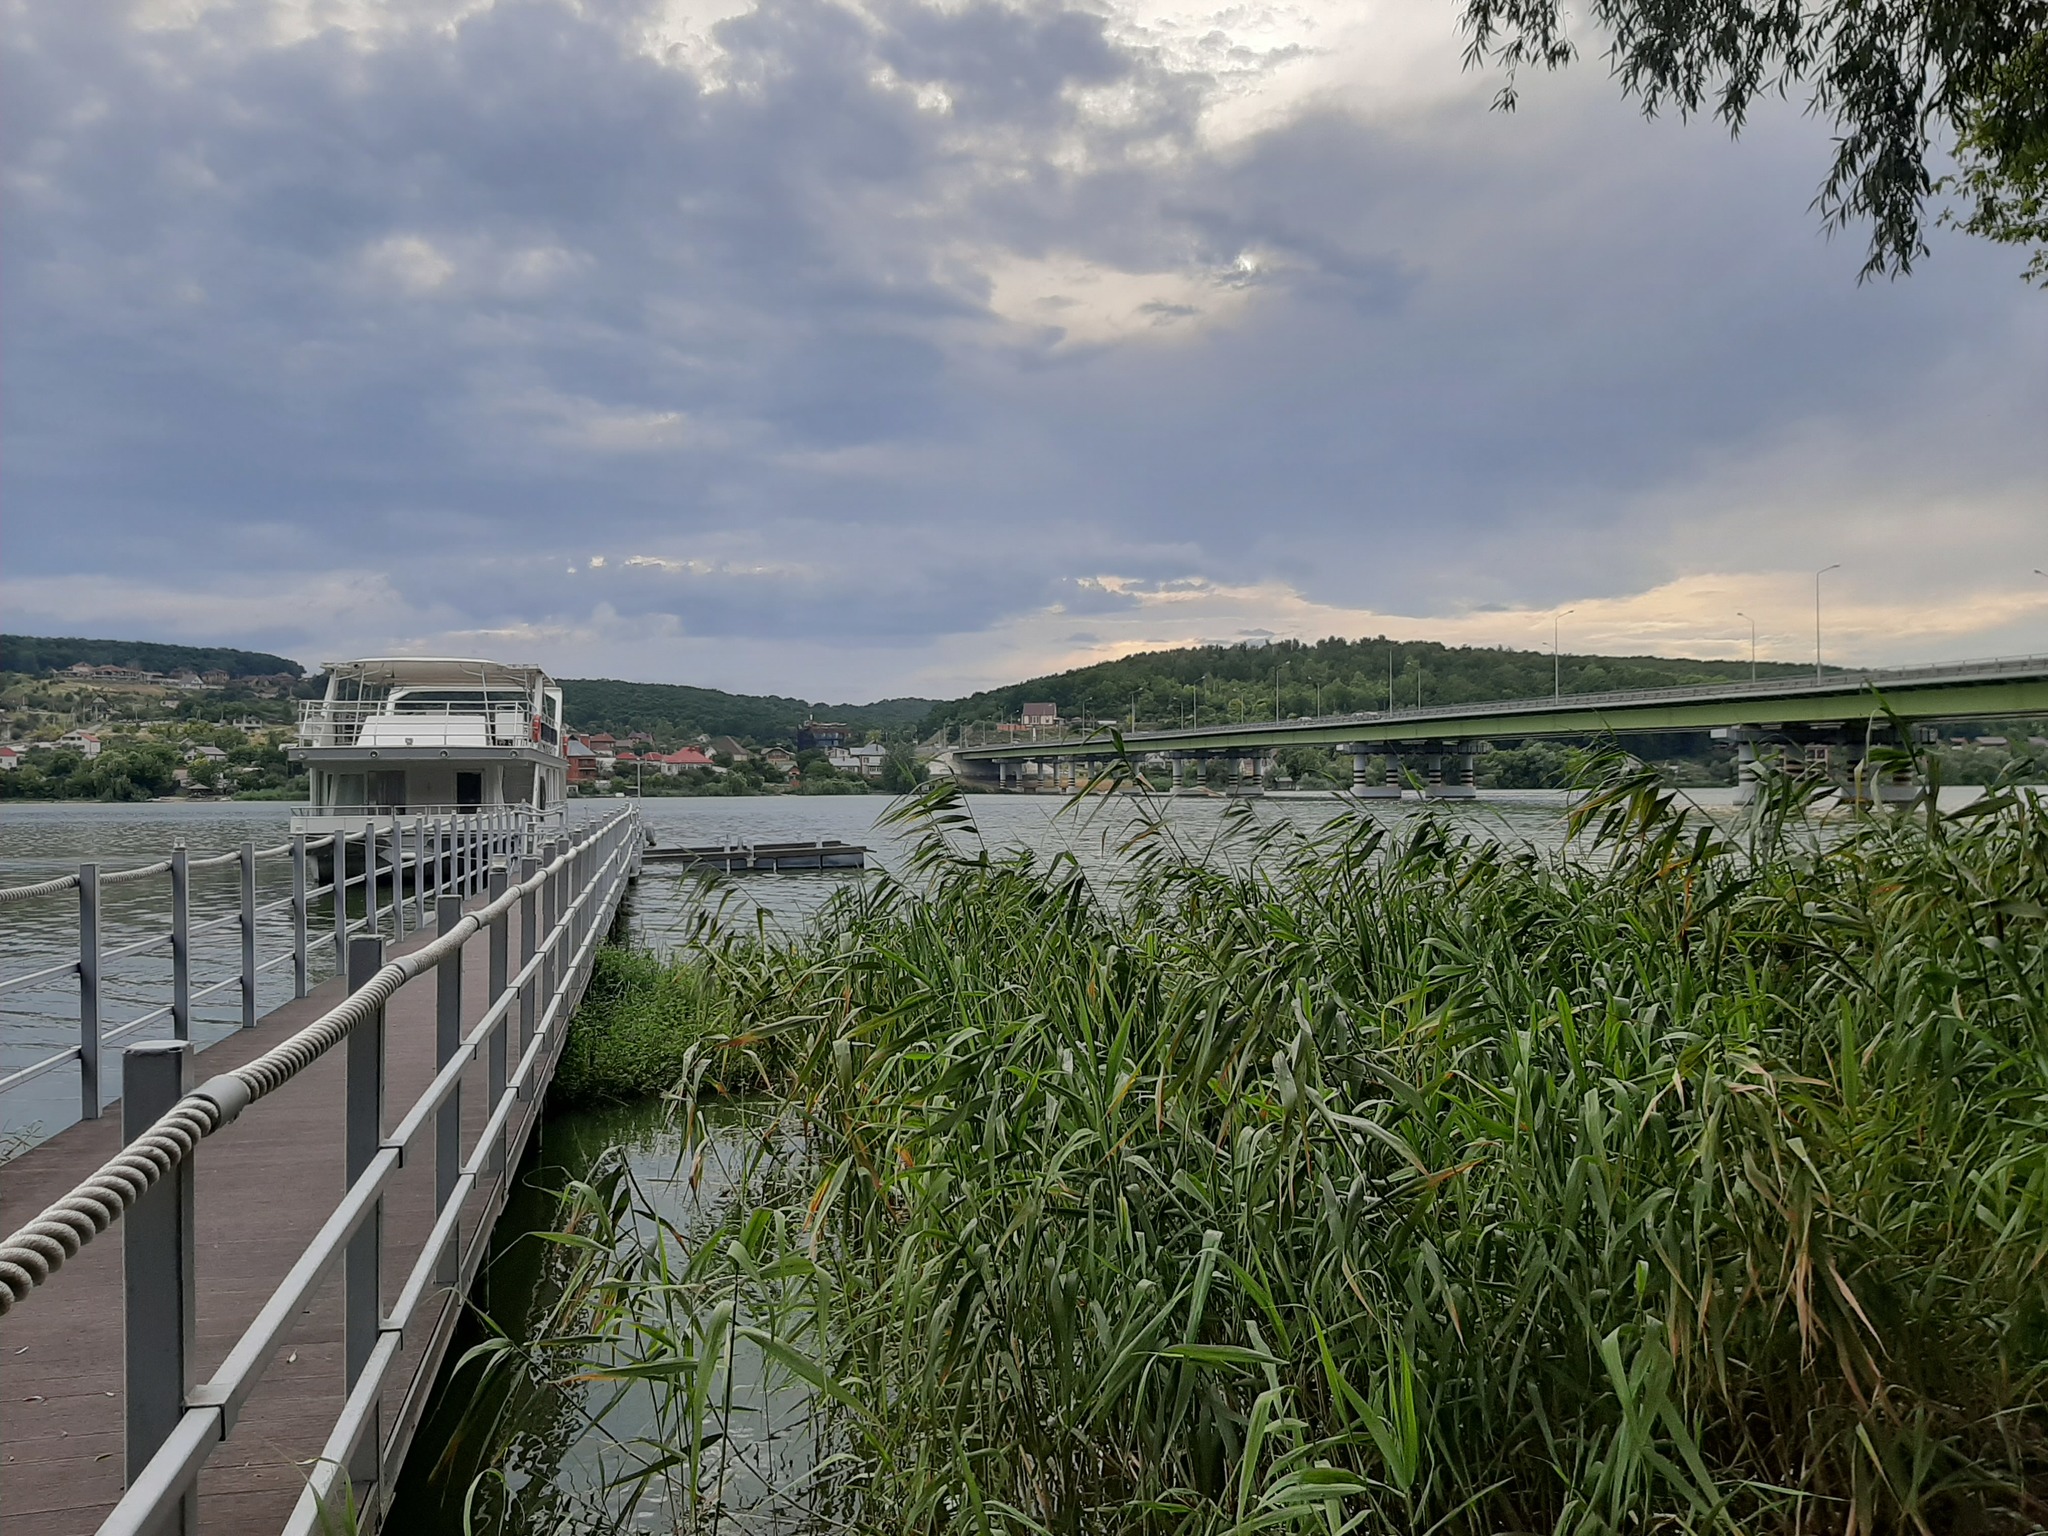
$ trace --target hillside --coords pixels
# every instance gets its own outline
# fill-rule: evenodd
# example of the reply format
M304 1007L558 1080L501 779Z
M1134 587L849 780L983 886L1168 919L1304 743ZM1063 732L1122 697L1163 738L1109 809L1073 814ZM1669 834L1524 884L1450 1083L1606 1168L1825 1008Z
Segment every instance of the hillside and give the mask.
M299 663L283 656L230 648L70 637L46 637L0 634L0 669L29 674L65 669L81 661L93 665L111 665L167 674L184 668L199 672L220 671L237 678L283 674L302 676L306 669Z
M792 740L799 725L809 718L837 721L868 729L898 732L914 726L933 709L936 701L919 698L888 699L865 705L810 703L795 697L742 695L678 684L640 683L603 679L563 680L566 719L573 730L603 730L620 736L643 730L662 741L685 740L696 735L726 735L767 743Z
M1140 725L1169 725L1201 715L1213 719L1273 719L1277 703L1281 717L1383 709L1391 696L1402 705L1456 703L1546 695L1554 686L1553 659L1548 651L1446 646L1435 642L1394 642L1383 636L1360 640L1282 641L1263 646L1211 646L1142 653L978 693L934 707L923 721L921 732L1016 718L1025 701L1054 701L1065 718L1136 719ZM1688 685L1750 676L1750 662L1565 654L1556 661L1564 692ZM1811 671L1800 663L1761 663L1762 677Z

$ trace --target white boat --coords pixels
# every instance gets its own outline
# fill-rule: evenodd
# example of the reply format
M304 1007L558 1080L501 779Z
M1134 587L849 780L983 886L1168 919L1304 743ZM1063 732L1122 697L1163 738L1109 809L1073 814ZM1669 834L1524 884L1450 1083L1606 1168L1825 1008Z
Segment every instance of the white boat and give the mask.
M501 812L529 825L559 825L568 784L560 686L539 667L460 658L374 658L325 664L326 696L301 704L297 742L289 754L308 768L310 802L293 813L293 830L315 834L389 827L397 822Z

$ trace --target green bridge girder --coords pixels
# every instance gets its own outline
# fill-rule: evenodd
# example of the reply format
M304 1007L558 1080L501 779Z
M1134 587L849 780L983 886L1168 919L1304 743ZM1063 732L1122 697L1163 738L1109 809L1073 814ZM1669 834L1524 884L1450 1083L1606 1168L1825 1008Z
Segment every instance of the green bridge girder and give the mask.
M1387 713L1130 733L1122 739L1132 756L1168 752L1249 752L1292 745L1430 748L1459 742L1708 730L1731 727L1861 730L1888 711L1908 723L2048 715L2048 656L1826 675L1817 681L1744 683L1455 705ZM1108 731L1058 740L956 748L953 757L966 764L992 764L1063 757L1104 757L1115 751Z

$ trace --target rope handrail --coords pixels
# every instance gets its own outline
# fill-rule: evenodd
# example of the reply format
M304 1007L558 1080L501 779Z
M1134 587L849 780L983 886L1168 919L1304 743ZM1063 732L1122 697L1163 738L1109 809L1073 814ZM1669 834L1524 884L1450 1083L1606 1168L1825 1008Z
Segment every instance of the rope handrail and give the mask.
M24 900L59 894L76 888L79 883L76 873L52 878L35 884L8 888L0 888L0 903Z
M0 1243L0 1318L6 1315L88 1243L118 1220L163 1176L189 1157L201 1139L234 1120L249 1104L272 1093L322 1057L404 985L439 963L570 863L577 853L600 840L632 812L626 809L592 829L527 881L516 884L413 953L391 961L337 1006L257 1058L201 1084L93 1174Z

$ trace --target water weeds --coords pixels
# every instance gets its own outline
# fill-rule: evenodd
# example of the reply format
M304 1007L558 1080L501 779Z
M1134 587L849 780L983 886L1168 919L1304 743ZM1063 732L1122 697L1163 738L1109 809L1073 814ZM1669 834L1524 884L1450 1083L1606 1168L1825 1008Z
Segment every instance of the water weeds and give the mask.
M2040 1526L2048 1480L2042 1381L2048 1360L2048 813L2007 795L1987 815L1870 817L1824 840L1808 834L1795 781L1770 781L1761 813L1738 827L1690 816L1624 763L1579 803L1577 847L1544 857L1428 819L1398 832L1359 811L1307 836L1237 818L1221 844L1187 848L1161 817L1140 828L1115 879L980 848L967 803L938 792L908 810L926 836L912 877L851 890L800 938L711 934L681 962L614 954L575 1037L589 1085L672 1089L683 1182L706 1145L734 1161L702 1223L686 1231L619 1175L578 1191L559 1241L575 1280L536 1337L500 1346L507 1370L601 1424L600 1382L651 1394L602 1510L677 1528L957 1531L2021 1531ZM741 1132L709 1136L703 1113L740 1093Z

